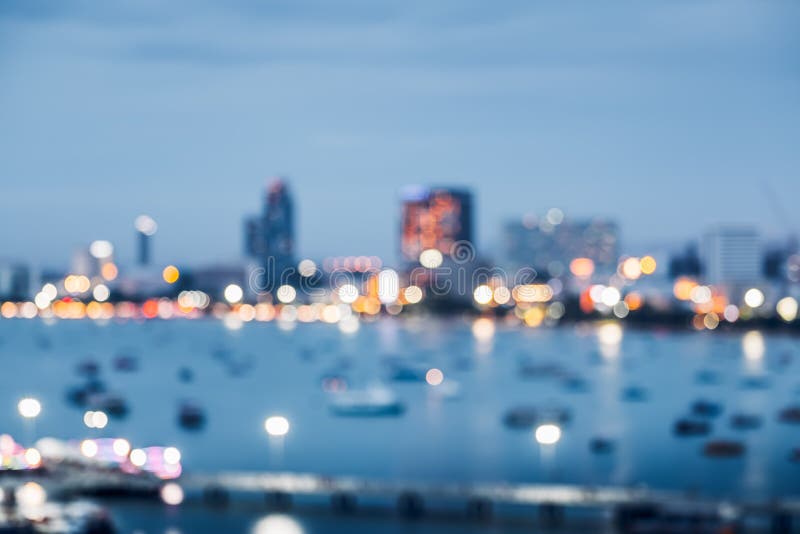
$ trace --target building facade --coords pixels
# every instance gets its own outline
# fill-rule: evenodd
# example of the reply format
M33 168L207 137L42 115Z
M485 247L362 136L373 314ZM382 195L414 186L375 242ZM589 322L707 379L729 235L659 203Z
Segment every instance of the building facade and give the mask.
M439 250L445 256L450 254L454 244L458 242L468 242L474 245L473 222L473 204L471 192L465 189L442 187L409 187L402 192L401 201L400 255L402 260L409 263L418 261L420 255L424 250L433 249Z

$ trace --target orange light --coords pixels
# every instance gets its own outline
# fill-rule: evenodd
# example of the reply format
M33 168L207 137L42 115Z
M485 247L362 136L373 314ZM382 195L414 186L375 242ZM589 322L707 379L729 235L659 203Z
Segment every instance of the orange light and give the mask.
M699 285L695 281L686 277L682 277L677 279L674 285L673 290L674 296L679 300L685 301L690 299L692 290Z
M640 266L642 274L649 275L655 272L657 267L657 263L655 259L651 256L644 256L640 261Z
M112 281L116 279L118 275L118 269L114 263L109 262L104 264L101 268L101 274L104 279L108 281Z
M179 278L180 274L178 269L173 265L169 265L162 270L162 276L165 282L172 284L176 282Z
M142 313L146 318L151 319L157 316L159 310L158 301L150 299L144 302L142 306Z
M570 272L575 276L579 278L589 278L594 272L595 266L593 261L589 258L575 258L570 263Z
M634 311L640 309L643 303L643 298L639 293L635 292L631 292L625 296L624 300L630 311Z

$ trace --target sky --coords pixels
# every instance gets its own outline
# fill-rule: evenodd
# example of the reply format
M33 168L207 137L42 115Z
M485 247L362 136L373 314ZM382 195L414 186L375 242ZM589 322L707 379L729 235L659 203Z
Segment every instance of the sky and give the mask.
M0 0L0 256L47 265L66 265L73 250L95 239L111 239L122 262L134 255L133 218L144 212L158 220L155 255L158 262L212 263L234 261L242 254L242 217L258 211L266 182L276 174L287 177L296 202L299 256L367 254L394 260L398 248L399 190L409 184L460 185L474 189L479 249L495 251L504 221L557 206L570 217L607 216L619 221L625 247L694 239L716 222L756 224L765 237L781 237L800 227L800 215L792 208L800 194L800 3L789 0L558 1L374 0L82 1Z

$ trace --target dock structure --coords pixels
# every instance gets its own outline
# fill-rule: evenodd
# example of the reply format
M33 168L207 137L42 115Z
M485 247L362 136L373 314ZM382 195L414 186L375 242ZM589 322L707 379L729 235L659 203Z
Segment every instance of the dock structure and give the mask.
M164 482L149 474L122 472L118 470L70 466L42 472L17 473L14 477L0 471L0 486L5 492L28 481L37 481L55 498L111 495L136 499L155 499L166 484L179 484L187 501L212 506L227 505L236 499L255 495L265 499L268 507L289 509L295 499L310 498L327 499L334 511L355 513L363 502L378 501L395 506L398 514L410 518L419 517L444 505L459 508L471 519L489 519L498 507L529 507L538 509L540 520L559 524L567 510L592 509L611 516L618 530L625 532L637 522L667 518L736 526L754 518L769 525L772 532L791 532L800 514L800 499L756 500L725 500L683 492L658 491L639 487L594 487L560 484L464 483L383 480L357 477L275 472L184 473L179 479Z

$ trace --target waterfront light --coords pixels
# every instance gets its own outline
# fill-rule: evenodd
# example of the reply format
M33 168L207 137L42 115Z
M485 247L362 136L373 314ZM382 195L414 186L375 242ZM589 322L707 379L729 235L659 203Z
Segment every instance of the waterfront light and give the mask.
M97 444L93 439L88 439L81 442L80 447L80 451L82 455L88 458L94 458L97 454L99 449Z
M421 288L415 285L413 285L406 288L405 289L403 294L406 301L410 304L414 304L418 303L422 300L423 296L423 292Z
M620 270L621 274L626 278L630 280L634 280L638 279L642 275L642 271L641 260L635 257L629 257L621 263Z
M181 504L184 499L184 492L180 485L173 482L165 484L161 489L160 494L164 503L173 506Z
M41 412L41 404L37 399L28 397L20 400L18 404L18 410L21 416L28 419L32 419L37 417Z
M314 261L308 259L304 259L299 262L298 267L298 271L301 276L306 277L310 277L314 275L317 271L317 267Z
M110 294L110 290L106 285L102 284L98 284L93 290L93 299L99 302L104 302L109 298Z
M569 267L570 271L575 277L582 278L589 278L594 272L595 266L593 261L589 258L575 258L570 263Z
M640 261L640 267L642 274L649 275L655 272L657 267L657 263L655 259L651 256L644 256Z
M118 438L113 441L112 448L116 455L122 457L126 457L129 453L131 449L131 445L127 440L122 438Z
M433 269L437 268L441 266L443 262L443 255L439 250L435 249L426 249L420 254L419 258L419 262L422 266L426 268Z
M561 437L561 429L557 426L553 424L542 424L535 429L535 438L538 443L544 445L551 445L557 443Z
M432 368L427 371L425 378L427 383L432 386L437 386L441 384L444 380L444 376L442 371L437 368Z
M57 297L58 291L55 285L51 283L47 283L42 286L41 292L51 301Z
M284 436L289 432L290 426L289 422L284 416L271 416L266 419L264 424L266 432L271 436Z
M129 459L132 465L142 468L147 462L147 453L142 449L135 449L130 452Z
M764 303L765 299L764 293L760 290L756 288L752 288L747 290L744 296L744 301L746 305L752 308L758 308Z
M792 297L785 297L776 303L776 310L778 314L784 321L789 322L793 321L797 317L798 311L798 301Z
M235 284L230 284L224 288L224 297L230 304L234 304L240 302L243 297L243 291L241 287Z
M357 300L359 296L358 288L354 284L347 283L340 286L337 290L337 294L340 301L347 304L351 304Z
M282 303L287 304L292 303L296 299L297 293L294 287L287 285L282 285L277 289L276 294L277 299Z
M478 285L473 292L473 297L476 303L480 305L485 305L491 302L493 293L491 288L487 285Z
M612 307L620 301L621 297L620 291L616 287L608 286L603 289L600 295L600 300L605 306Z
M511 298L511 291L507 287L503 286L499 286L494 289L493 294L493 298L495 302L500 305L503 305L509 302Z
M384 304L390 304L397 300L399 293L399 276L397 272L391 269L384 269L378 275L378 289L377 291L379 300Z
M29 448L24 452L24 457L27 464L31 467L38 467L41 463L41 455L39 451L35 448Z
M166 447L162 453L164 461L168 464L178 464L181 459L181 454L179 450L175 447Z

